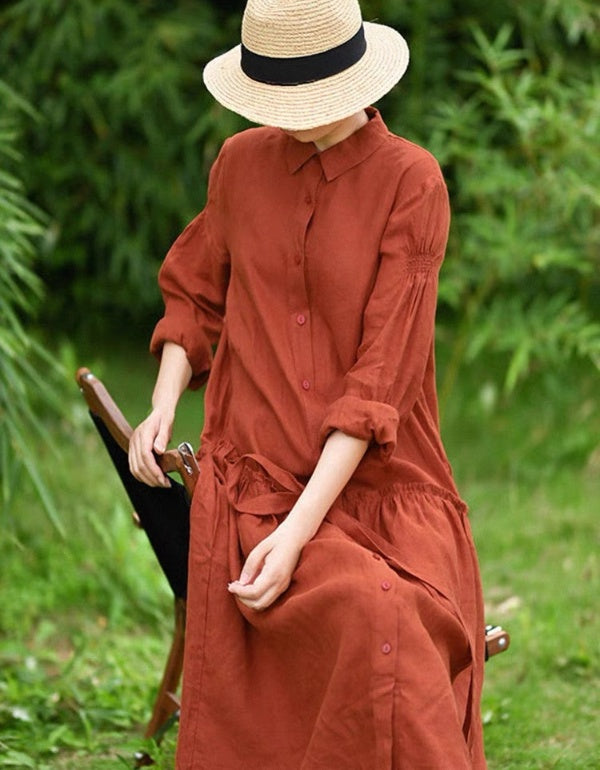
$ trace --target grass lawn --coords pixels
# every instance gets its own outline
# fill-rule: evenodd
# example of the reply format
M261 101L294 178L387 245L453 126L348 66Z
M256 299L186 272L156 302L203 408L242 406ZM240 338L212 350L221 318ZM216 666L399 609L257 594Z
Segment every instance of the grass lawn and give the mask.
M594 377L575 378L557 390L554 383L531 384L512 405L504 402L481 373L468 373L465 389L444 415L444 434L461 491L469 503L483 574L488 620L504 625L513 636L510 650L488 662L483 708L489 768L600 768L600 571L599 542L600 462L592 450L600 431ZM75 386L65 385L69 414L53 431L64 450L59 458L47 446L40 447L40 465L53 493L68 537L61 539L25 483L12 508L2 512L3 535L0 550L0 767L77 770L131 767L131 754L145 745L141 738L170 639L171 597L143 535L131 525L129 507L88 420ZM133 423L147 411L154 368L147 357L116 353L76 358L104 379ZM196 444L201 420L198 395L186 394L177 419L175 440L189 439ZM176 729L171 730L158 755L158 768L171 768Z

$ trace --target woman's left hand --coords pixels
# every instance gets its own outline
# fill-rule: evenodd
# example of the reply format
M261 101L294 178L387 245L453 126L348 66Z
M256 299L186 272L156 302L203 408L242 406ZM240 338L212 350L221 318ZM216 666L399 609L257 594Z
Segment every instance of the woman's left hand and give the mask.
M247 557L239 579L229 584L228 590L238 598L245 606L258 611L266 609L289 587L293 573L304 545L294 533L280 526L256 546Z
M331 505L339 495L367 450L369 442L335 430L328 436L312 476L287 517L275 530L252 550L246 560L239 579L229 584L228 589L246 606L255 610L263 610L269 607L289 586L303 547L314 537Z

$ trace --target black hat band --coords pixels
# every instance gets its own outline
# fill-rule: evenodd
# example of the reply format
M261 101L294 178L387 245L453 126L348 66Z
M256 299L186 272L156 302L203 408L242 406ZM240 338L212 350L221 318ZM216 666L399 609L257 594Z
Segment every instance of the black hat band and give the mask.
M257 54L249 50L242 43L241 50L241 68L248 77L256 81L272 85L288 86L306 84L336 75L357 63L366 52L366 41L362 24L354 36L344 43L331 49L319 53L306 56L288 58L270 57Z

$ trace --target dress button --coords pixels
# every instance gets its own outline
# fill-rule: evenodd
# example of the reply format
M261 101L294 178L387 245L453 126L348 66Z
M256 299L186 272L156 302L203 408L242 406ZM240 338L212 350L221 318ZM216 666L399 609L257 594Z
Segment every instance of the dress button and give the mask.
M372 557L376 560L380 560L381 558L378 554L374 553L372 553Z
M308 194L305 196L305 200L306 204L311 205L312 203L312 198L310 194Z
M296 320L297 324L301 326L305 324L307 319L305 315L303 314L299 314L296 316Z
M381 647L381 652L386 655L390 653L392 649L391 644L390 644L386 642Z
M391 588L392 587L390 582L386 580L382 582L381 585L382 590L387 591L389 591Z
M308 390L310 389L310 381L306 379L302 381L302 388L307 391Z

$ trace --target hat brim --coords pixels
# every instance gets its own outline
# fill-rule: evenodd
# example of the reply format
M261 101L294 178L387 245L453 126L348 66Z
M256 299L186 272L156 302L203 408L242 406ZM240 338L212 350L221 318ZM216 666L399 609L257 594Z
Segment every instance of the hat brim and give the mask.
M305 130L328 124L342 119L379 100L400 80L407 68L409 60L409 49L403 37L394 28L365 21L366 52L356 64L336 75L312 82L298 85L274 85L258 82L248 77L241 69L241 45L209 61L204 70L203 78L208 90L222 105L255 123L279 127L289 130Z

